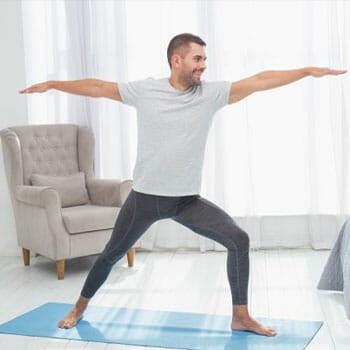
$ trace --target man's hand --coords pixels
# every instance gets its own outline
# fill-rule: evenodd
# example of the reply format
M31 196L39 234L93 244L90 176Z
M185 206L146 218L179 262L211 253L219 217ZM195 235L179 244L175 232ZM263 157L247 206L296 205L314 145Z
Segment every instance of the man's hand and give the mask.
M309 72L310 76L317 77L322 77L326 75L339 75L343 74L347 72L347 70L338 70L327 68L314 67L310 67L306 69L310 71Z
M31 86L23 90L22 90L18 92L22 94L25 93L39 93L46 92L49 88L50 90L49 82L42 82L44 83L39 83Z

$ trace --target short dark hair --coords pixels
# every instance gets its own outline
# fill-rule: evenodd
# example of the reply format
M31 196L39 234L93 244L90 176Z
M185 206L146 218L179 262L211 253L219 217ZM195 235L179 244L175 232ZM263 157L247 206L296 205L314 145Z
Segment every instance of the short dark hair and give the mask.
M181 47L188 47L191 42L198 44L202 46L206 46L206 43L198 36L188 33L183 33L178 35L177 35L171 39L167 49L167 54L168 62L171 69L171 58L175 50L176 50Z

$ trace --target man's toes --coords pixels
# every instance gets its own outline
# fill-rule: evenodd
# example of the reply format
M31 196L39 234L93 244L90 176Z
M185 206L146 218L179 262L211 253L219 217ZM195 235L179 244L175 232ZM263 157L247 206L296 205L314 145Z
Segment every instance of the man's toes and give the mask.
M72 328L75 324L75 322L74 322L70 321L72 322L67 322L64 324L64 328L67 329L68 329Z
M64 329L68 328L67 327L67 323L68 322L64 321L62 322L60 327Z
M270 328L267 328L267 333L269 336L273 336L277 334L275 330Z
M73 327L74 325L74 321L70 320L61 320L58 325L61 328L68 329Z

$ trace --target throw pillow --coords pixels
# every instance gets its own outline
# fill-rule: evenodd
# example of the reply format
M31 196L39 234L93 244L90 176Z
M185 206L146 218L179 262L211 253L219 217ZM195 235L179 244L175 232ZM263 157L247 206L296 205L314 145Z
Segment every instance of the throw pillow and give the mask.
M64 176L57 176L37 174L32 174L31 179L32 185L37 186L48 186L54 188L59 194L61 201L62 207L74 206L78 205L87 204L89 200L88 194L85 183L85 176L83 172L73 174Z

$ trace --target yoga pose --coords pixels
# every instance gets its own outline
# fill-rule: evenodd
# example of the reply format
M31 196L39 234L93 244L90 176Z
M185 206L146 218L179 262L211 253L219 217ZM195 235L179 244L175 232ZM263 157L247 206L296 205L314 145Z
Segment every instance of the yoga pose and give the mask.
M197 36L187 33L176 36L170 41L167 52L171 73L169 78L155 79L150 78L126 83L119 83L90 79L71 81L49 81L33 85L20 93L39 93L54 89L73 94L95 97L109 98L135 107L137 111L138 135L137 158L133 174L133 184L132 189L121 209L115 224L110 240L90 271L75 306L58 325L62 328L73 328L81 318L90 300L106 279L113 265L124 256L146 230L157 220L170 218L199 234L217 241L227 248L227 272L232 298L232 330L245 330L268 336L276 335L276 331L259 323L250 316L247 306L247 297L249 273L249 237L234 221L231 216L214 204L200 196L201 176L206 140L215 112L226 105L239 101L255 92L274 88L291 83L307 76L320 77L327 75L339 75L347 71L313 67L282 71L266 71L233 83L226 81L211 82L201 81L201 76L206 68L205 42Z

